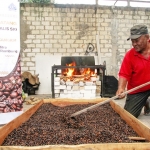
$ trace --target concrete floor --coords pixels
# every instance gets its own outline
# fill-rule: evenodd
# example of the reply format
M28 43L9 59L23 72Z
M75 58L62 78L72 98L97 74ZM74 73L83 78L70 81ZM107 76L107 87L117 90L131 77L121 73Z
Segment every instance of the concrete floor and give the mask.
M137 119L139 120L145 125L150 128L150 116L146 116L145 117L144 112L143 109L140 115ZM115 101L117 104L123 108L125 103L125 97L124 99L116 100Z
M43 94L39 95L31 95L26 98L26 100L31 99L29 98L34 97L40 99L47 99L51 98L51 95L46 94ZM34 105L26 105L26 103L23 103L23 111L25 111L32 107Z

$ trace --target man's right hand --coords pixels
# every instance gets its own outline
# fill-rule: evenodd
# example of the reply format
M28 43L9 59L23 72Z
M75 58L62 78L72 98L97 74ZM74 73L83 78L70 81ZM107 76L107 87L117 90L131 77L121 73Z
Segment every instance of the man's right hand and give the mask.
M116 93L117 96L118 94L118 98L121 99L125 97L127 95L125 94L121 94L126 91L123 90L125 89L118 89Z
M120 77L119 80L118 85L118 89L116 93L117 96L118 94L118 98L121 99L125 97L126 95L127 94L123 94L121 93L125 92L126 87L127 83L127 79L122 77Z

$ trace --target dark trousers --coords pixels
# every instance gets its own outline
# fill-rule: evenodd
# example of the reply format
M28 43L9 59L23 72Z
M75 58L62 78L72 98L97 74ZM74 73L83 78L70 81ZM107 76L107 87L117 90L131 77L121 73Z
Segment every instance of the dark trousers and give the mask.
M134 116L137 117L139 116L143 107L144 106L145 106L147 100L150 95L150 90L147 90L149 91L133 94L127 94L126 102L124 108L126 110Z

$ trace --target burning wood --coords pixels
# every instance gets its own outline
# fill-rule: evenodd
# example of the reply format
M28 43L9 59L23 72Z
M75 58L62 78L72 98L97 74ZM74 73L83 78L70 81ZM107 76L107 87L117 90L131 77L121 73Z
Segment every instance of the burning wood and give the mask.
M62 70L62 75L65 76L70 77L74 76L72 77L78 77L76 78L80 77L78 78L82 77L86 78L90 78L90 76L96 76L96 74L94 70L89 68L67 68ZM77 63L73 62L69 64L67 64L65 65L70 67L71 66L76 66L76 64Z
M85 82L86 81L91 81L91 79L94 81L96 81L97 76L92 77L88 74L84 75L79 75L67 76L63 76L63 75L60 77L62 85L64 82L71 81L73 81L75 83L79 83L81 81ZM95 78L95 79L94 80L94 78Z

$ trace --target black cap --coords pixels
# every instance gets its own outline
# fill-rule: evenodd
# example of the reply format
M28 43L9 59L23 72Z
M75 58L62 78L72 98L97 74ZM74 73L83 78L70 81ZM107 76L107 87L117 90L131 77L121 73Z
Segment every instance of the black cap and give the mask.
M130 30L130 36L127 40L133 39L137 39L138 38L142 35L148 34L148 30L146 25L135 25L137 26L133 26Z

